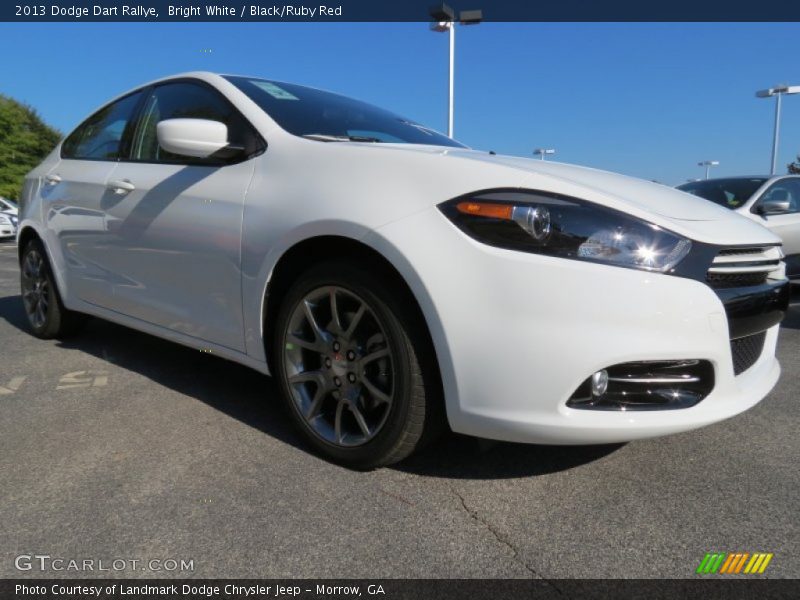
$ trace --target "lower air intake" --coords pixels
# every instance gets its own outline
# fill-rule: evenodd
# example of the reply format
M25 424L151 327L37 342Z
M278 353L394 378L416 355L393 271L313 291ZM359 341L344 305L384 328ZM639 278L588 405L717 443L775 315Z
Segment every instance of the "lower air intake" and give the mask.
M734 372L737 376L753 366L762 353L766 336L766 332L761 332L756 334L731 340L731 351L732 355Z

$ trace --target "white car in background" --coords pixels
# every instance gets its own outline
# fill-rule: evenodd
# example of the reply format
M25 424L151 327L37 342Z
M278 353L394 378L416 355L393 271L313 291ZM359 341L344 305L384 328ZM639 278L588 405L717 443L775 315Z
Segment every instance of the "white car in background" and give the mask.
M18 206L13 202L2 197L0 197L0 213L12 214L16 216L18 213Z
M18 217L18 209L16 204L0 196L0 239L6 239L15 237L17 233Z
M779 176L733 177L693 181L676 187L680 190L691 193L730 209L767 227L782 239L785 258L787 277L795 283L800 283L800 175L783 175Z
M728 418L755 405L773 388L781 371L775 355L779 324L790 296L778 237L762 226L722 208L661 185L587 168L474 151L420 124L362 102L312 88L249 77L191 73L145 84L104 105L73 131L24 181L19 242L23 306L34 334L45 339L68 334L87 313L233 360L275 377L290 415L307 440L328 457L352 467L368 468L401 460L432 436L445 419L456 432L514 442L581 444L618 442L690 430ZM757 265L759 276L739 280Z

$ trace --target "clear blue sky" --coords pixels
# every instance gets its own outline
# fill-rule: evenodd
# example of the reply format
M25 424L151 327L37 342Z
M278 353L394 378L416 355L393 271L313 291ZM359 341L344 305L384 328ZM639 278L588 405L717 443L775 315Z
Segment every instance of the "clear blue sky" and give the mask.
M755 90L779 83L800 84L799 24L578 24L486 23L457 29L455 137L472 147L525 156L538 146L556 147L558 160L604 168L675 185L702 173L697 161L713 158L722 162L714 174L755 174L769 170L774 101L754 98ZM155 77L196 69L256 75L320 87L373 102L441 130L446 130L447 35L430 32L425 23L301 23L13 24L0 23L0 92L32 104L48 122L66 132L107 98ZM784 98L780 169L800 152L800 96Z

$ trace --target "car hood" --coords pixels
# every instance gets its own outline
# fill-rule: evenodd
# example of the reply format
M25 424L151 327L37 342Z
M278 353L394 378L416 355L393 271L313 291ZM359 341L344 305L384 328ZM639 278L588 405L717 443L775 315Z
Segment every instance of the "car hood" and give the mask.
M571 183L617 199L646 211L674 219L694 221L712 221L725 218L730 212L722 207L664 185L619 174L592 168L554 162L506 156L490 155L481 152L456 150L448 152L453 156L490 163L499 164L527 171L533 175L531 181L553 179Z
M442 173L448 173L455 177L468 172L470 182L475 181L475 173L485 170L487 174L483 189L494 187L517 187L553 191L595 202L639 217L696 240L714 244L778 244L781 240L765 227L730 210L698 197L662 184L597 169L561 163L493 154L467 149L432 146L394 145L373 145L373 147L390 146L406 152L436 154L452 159L452 170L441 169ZM519 176L513 183L497 177L498 168L514 169Z

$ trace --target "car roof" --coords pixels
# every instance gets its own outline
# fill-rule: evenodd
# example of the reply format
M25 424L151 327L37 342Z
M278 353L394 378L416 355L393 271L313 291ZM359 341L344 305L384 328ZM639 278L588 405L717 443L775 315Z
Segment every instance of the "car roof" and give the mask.
M708 178L710 179L702 179L698 181L688 182L685 184L694 183L699 183L709 181L707 182L730 180L739 180L758 179L771 180L785 178L800 177L800 174L781 174L779 175L752 175L748 176L742 175Z

